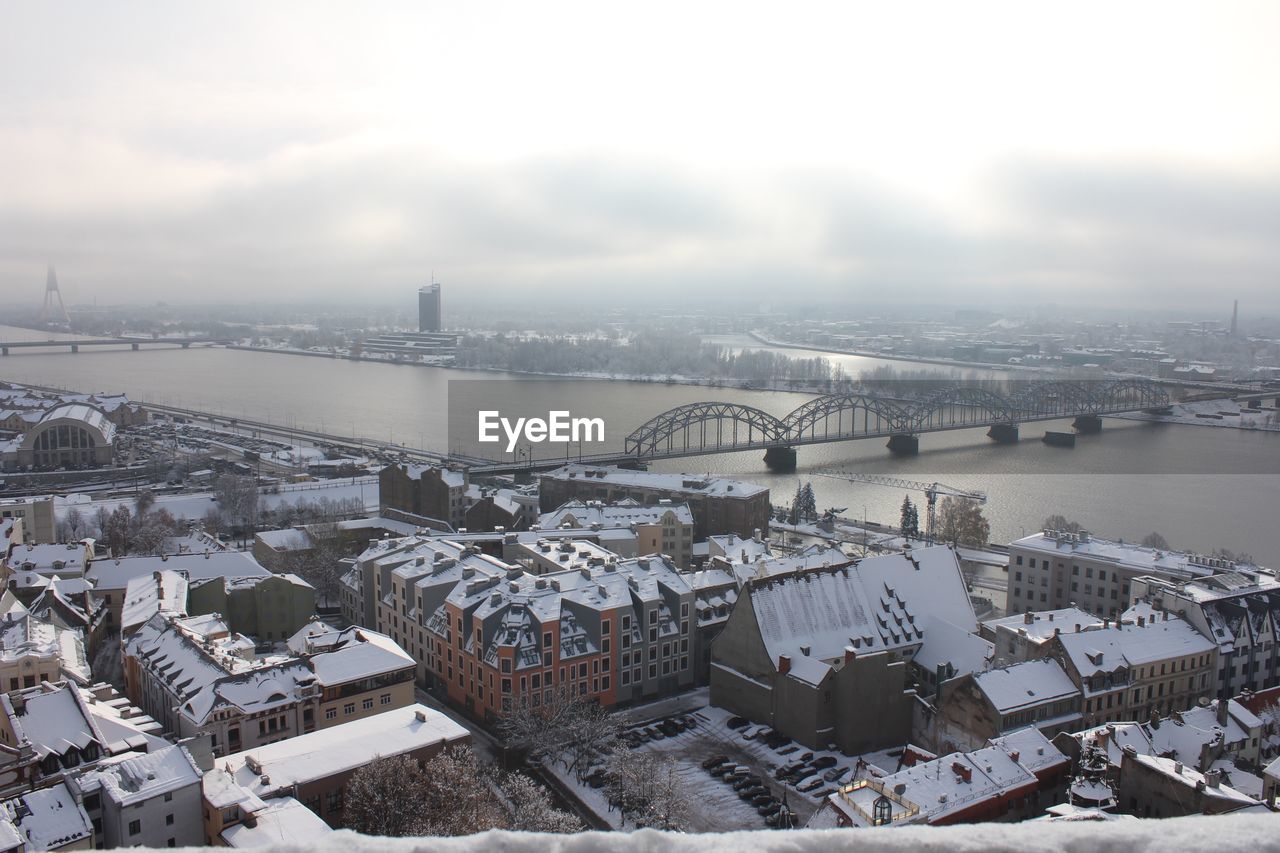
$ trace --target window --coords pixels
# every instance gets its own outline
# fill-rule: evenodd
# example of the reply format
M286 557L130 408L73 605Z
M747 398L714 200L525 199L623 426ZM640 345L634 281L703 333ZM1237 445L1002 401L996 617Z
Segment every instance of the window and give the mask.
M349 715L355 713L355 703L345 703L343 710L344 715Z
M330 707L325 710L325 719L330 720L336 718L337 714L337 709L334 707Z
M129 823L128 829L129 835L139 835L141 830L140 820L134 820Z
M1022 555L1018 555L1017 557L1016 555L1016 565L1023 565L1023 557Z
M168 825L173 825L174 821L174 814L168 814L165 819L165 823L168 827Z
M164 801L167 802L171 802L172 800L172 792L171 792L164 794Z
M373 697L369 697L362 700L362 710L372 710L374 703Z

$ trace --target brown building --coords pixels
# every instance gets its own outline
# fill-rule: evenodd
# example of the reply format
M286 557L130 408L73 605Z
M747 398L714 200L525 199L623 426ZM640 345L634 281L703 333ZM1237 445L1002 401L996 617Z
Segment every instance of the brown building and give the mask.
M384 515L388 509L446 522L454 528L465 526L467 479L466 473L433 466L401 463L383 468L379 474L380 510Z
M713 535L735 533L744 538L750 538L758 531L767 533L771 512L768 488L751 483L715 478L632 470L621 468L570 464L541 475L539 488L540 506L545 514L572 500L616 503L629 499L643 505L658 505L664 500L688 505L694 520L694 538L699 541Z

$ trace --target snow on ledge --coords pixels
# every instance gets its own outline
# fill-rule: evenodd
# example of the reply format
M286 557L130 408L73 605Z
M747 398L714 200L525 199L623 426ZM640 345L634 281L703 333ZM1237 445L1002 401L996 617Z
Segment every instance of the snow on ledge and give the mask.
M335 832L322 841L257 848L283 851L304 849L310 853L336 853L350 851L441 851L445 853L544 853L549 850L558 853L679 853L769 851L780 853L826 853L830 851L938 853L1027 853L1031 851L1061 851L1065 853L1134 853L1138 851L1214 851L1274 849L1280 814L1249 814L1152 820L1090 822L1078 821L1038 821L1013 824L991 823L935 828L928 827L740 832L720 834L674 834L643 830L628 834L591 832L556 836L524 833L492 832L461 838L420 838L388 839L363 837L347 831Z

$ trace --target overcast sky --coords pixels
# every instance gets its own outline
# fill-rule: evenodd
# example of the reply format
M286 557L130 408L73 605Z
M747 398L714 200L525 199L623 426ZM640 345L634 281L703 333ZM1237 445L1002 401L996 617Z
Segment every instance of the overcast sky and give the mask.
M1050 301L1228 310L1231 297L1258 311L1280 311L1280 3L959 3L346 3L0 3L0 291L40 298L46 262L54 262L71 301L292 299L307 296L388 301L436 276L450 293L694 292L819 298Z

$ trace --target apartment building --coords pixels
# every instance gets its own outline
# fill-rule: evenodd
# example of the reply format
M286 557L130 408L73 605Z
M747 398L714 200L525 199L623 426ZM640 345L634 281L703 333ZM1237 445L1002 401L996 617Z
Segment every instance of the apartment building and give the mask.
M195 743L187 745L174 745L149 753L136 753L108 758L91 771L75 775L68 783L92 822L98 844L108 848L142 846L152 848L200 846L204 841L200 818L202 774L212 766L212 758ZM197 755L203 756L204 767Z
M1258 574L1258 567L1239 564L1218 558L1151 548L1121 541L1111 541L1093 537L1088 531L1070 532L1045 530L1010 543L1008 589L1005 611L1010 614L1075 607L1102 617L1115 618L1126 610L1131 599L1131 584L1138 576L1153 576L1178 581L1201 579L1223 572L1235 572L1248 576Z
M468 507L467 493L468 485L466 473L436 466L404 463L384 467L379 474L379 506L383 514L390 510L442 521L456 528L465 526L465 513Z
M10 519L21 520L22 541L33 543L52 543L56 541L54 508L53 497L24 497L0 499L0 519Z
M254 640L233 632L213 614L184 618L159 612L125 642L123 651L126 688L129 698L176 736L210 735L214 752L221 755L406 706L412 702L414 661L388 637L365 628L334 629L310 624L291 640L288 654L273 650L259 656Z
M539 488L540 506L544 512L550 512L572 500L616 503L628 499L643 505L659 505L662 500L687 504L694 520L694 539L699 541L713 535L733 533L747 539L759 530L767 534L771 510L768 488L750 483L717 478L633 470L620 468L571 464L540 475Z
M1154 712L1164 715L1194 706L1199 698L1212 696L1217 668L1217 648L1186 621L1166 612L1151 621L1140 615L1135 622L1112 623L1105 619L1102 627L1057 633L1046 653L1057 660L1082 693L1082 725L1086 728L1111 721L1148 719Z
M711 703L773 728L814 749L834 743L845 753L855 754L903 744L909 736L915 693L908 689L908 676L917 656L929 660L929 668L948 667L957 650L956 636L976 632L977 625L955 552L944 545L883 556L759 578L744 584L729 618L712 646L710 677ZM968 648L958 650L968 658Z
M1101 618L1075 607L1069 607L1056 610L1028 611L986 621L980 624L980 636L992 642L995 648L995 660L1007 665L1023 661L1039 660L1044 657L1047 644L1060 632L1102 626Z
M936 712L932 723L933 747L941 751L979 749L990 739L1030 725L1050 738L1063 731L1072 731L1080 726L1082 690L1070 679L1057 661L1049 659L1026 661L978 673L969 673L943 683L934 702Z
M434 648L435 677L445 684L450 701L484 717L497 717L522 704L538 705L557 689L594 699L604 706L667 694L693 685L692 589L671 561L657 556L610 561L601 565L537 576L513 570L502 577L474 575L456 586L428 619L426 629Z
M1177 614L1218 646L1218 668L1212 693L1221 698L1236 696L1247 690L1257 692L1280 684L1280 584L1272 574L1262 572L1245 573L1227 571L1194 580L1176 581L1155 576L1142 576L1132 581L1131 594L1135 604L1131 613L1163 611Z
M672 558L681 569L688 569L692 563L695 523L692 512L686 503L677 504L667 499L660 499L656 505L645 505L629 498L609 504L598 501L569 501L551 512L542 514L538 519L537 528L548 532L563 528L630 527L637 535L637 555L664 554Z

